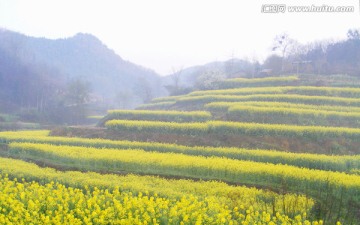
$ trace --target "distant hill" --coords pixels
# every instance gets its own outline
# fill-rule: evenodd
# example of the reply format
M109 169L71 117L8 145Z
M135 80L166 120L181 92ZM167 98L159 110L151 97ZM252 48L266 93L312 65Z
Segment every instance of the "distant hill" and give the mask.
M52 40L51 39L30 37L22 34L2 29L0 32L0 80L3 80L2 84L5 85L7 81L16 79L16 76L24 76L24 73L28 73L30 77L35 74L51 80L59 85L64 84L74 79L80 79L89 83L94 96L98 99L103 99L109 103L116 102L116 96L123 95L130 97L136 102L141 102L141 98L137 92L144 89L141 85L148 85L151 93L152 97L164 95L164 90L161 86L160 77L154 71L124 60L112 50L105 45L97 38L90 34L79 33L72 37L68 38ZM0 97L11 96L11 93L5 93L7 88L2 86L0 81L0 87L2 90Z

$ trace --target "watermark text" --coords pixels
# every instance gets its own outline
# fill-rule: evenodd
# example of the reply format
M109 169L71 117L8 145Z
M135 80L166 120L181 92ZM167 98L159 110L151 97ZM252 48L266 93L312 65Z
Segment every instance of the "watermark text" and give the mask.
M326 4L321 5L317 5L297 6L288 6L285 4L263 4L261 7L261 12L264 13L287 13L285 12L294 13L332 13L336 12L341 13L352 13L356 10L354 6L340 6L324 5Z

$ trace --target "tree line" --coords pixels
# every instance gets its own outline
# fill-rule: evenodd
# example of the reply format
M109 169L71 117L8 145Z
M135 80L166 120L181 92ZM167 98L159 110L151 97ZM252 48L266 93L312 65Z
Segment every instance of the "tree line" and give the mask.
M274 54L270 55L263 63L262 67L270 69L273 74L301 73L306 74L319 74L323 75L336 74L343 74L358 77L360 77L360 31L355 29L350 29L347 33L347 37L345 40L335 41L326 40L303 45L300 44L294 39L285 34L278 35L274 40L274 45L272 49Z
M17 53L10 54L5 50L0 48L0 112L11 114L15 113L25 120L33 122L62 123L67 123L74 124L82 122L85 118L85 112L86 104L91 101L90 88L89 84L80 79L68 80L70 81L61 80L63 76L60 76L60 72L53 68L46 65L33 64L29 64L15 58Z

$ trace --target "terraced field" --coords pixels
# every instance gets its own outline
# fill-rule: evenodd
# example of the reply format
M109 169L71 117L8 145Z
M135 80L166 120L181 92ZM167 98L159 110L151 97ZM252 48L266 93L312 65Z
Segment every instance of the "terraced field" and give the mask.
M224 81L218 86L224 89L193 92L185 96L168 97L154 100L140 110L112 110L100 122L98 128L65 128L51 131L45 130L32 131L0 132L0 224L192 224L360 224L360 100L360 88L300 86L298 77L287 77L246 80L242 79ZM272 148L260 148L271 143ZM308 149L316 144L318 148ZM299 145L295 150L295 142Z

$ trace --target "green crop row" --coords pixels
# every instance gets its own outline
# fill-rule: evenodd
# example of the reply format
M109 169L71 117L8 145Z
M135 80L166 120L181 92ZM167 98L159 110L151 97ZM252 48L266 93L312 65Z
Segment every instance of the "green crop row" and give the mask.
M178 98L182 96L188 96L186 95L182 95L178 96L170 96L155 98L151 100L151 103L147 104L144 105L147 106L152 106L152 105L156 106L165 104L166 105L171 103L171 104L175 103Z
M243 123L239 122L211 121L204 123L179 123L167 122L145 121L110 120L104 125L110 129L122 131L135 132L147 132L170 133L184 135L205 135L210 134L229 135L244 135L265 136L300 137L313 139L334 138L344 138L351 139L356 141L360 141L360 129L353 128L339 127L306 126L301 126L278 124Z
M263 94L278 93L282 93L280 87L269 87L272 86L276 86L276 84L280 84L281 87L287 84L291 84L299 79L295 76L290 76L288 77L277 77L259 78L251 79L243 78L227 79L219 82L220 87L228 88L247 87L256 87L254 88L244 88L233 90L218 90L200 91L196 91L186 95L162 97L153 99L149 105L160 103L164 102L166 105L168 101L172 104L182 97L202 95L213 95L220 94L225 95L252 94L256 93ZM290 86L286 88L291 88ZM265 88L261 87L264 86Z
M360 88L342 87L326 87L304 86L280 86L278 87L257 87L245 88L227 89L213 90L195 91L190 93L186 95L178 96L172 96L157 98L152 100L153 104L157 105L157 104L161 105L161 103L167 104L167 102L173 104L178 100L184 97L204 96L215 95L224 95L237 96L261 94L293 94L309 96L324 96L333 97L356 98L360 98Z
M217 82L219 89L233 88L246 87L257 87L278 86L285 86L294 84L299 81L298 77L296 76L290 76L286 77L277 77L257 78L250 79L246 78L240 78L228 79Z
M196 177L216 179L232 182L242 182L250 184L269 185L275 187L280 187L282 180L286 178L288 184L296 183L300 187L305 187L310 188L312 183L314 186L323 184L333 185L337 188L342 187L353 191L360 194L360 176L328 171L317 170L313 170L285 165L276 165L268 163L263 163L237 160L215 157L206 158L201 156L192 156L180 154L168 153L147 152L140 150L125 150L119 151L116 149L100 149L85 147L63 146L58 146L46 144L28 143L10 143L7 154L25 159L40 160L48 160L59 165L79 167L78 169L87 169L91 171L101 170L112 171L112 172L121 171L169 175L175 175L187 177ZM360 195L354 195L354 198L360 199ZM292 188L296 189L297 185Z
M1 216L6 216L7 220L11 214L19 218L26 217L26 214L39 213L28 219L27 222L32 221L36 224L50 224L44 221L40 222L35 220L50 219L55 224L54 220L61 221L66 224L74 224L68 221L70 215L79 218L85 214L95 220L101 215L107 213L102 224L113 224L115 220L123 217L130 223L138 224L134 221L129 221L128 215L139 216L135 213L147 211L150 215L159 219L163 214L170 216L176 221L176 213L181 214L189 209L192 216L195 209L200 211L192 217L199 215L215 219L226 212L226 217L241 222L241 214L247 211L270 214L270 219L273 215L277 220L287 216L292 218L298 215L307 219L314 204L314 200L306 196L294 194L277 194L273 192L259 189L228 185L222 182L210 181L173 180L150 176L127 175L122 176L90 172L84 173L73 171L63 172L48 168L42 168L34 164L14 159L0 158L0 182L13 180L18 183L13 186L5 183L6 190L3 190L0 205L7 204L0 217L0 224L6 224L10 221L1 221ZM31 186L40 184L49 187L56 187L55 194L50 196L51 192L37 187L32 189ZM86 200L73 197L74 193L83 193L94 197ZM106 207L97 207L95 214L94 206L104 199L101 195L106 195ZM62 195L63 185L70 189L66 195ZM113 217L112 208L117 206L118 215ZM50 213L49 218L36 215ZM59 214L63 213L66 215L52 216L55 211ZM143 206L140 201L145 201L145 209L139 208ZM36 203L41 205L37 208L32 208ZM126 199L119 200L119 197L125 195ZM82 207L72 210L74 205ZM54 210L40 210L46 207ZM83 213L83 208L87 208L87 213ZM27 208L28 212L19 212ZM147 213L140 213L141 218ZM120 225L125 222L118 221ZM112 202L115 198L119 201ZM247 212L248 219L251 215ZM68 200L66 204L62 202ZM155 209L152 214L151 209ZM186 213L191 218L190 213ZM66 211L68 206L70 210ZM289 218L288 222L293 220ZM85 224L81 222L76 224ZM173 224L169 222L164 224ZM305 212L308 216L304 216ZM18 219L17 223L21 223Z
M182 97L177 100L177 103L184 104L204 104L212 102L232 102L255 101L283 102L295 103L308 104L321 105L356 106L360 106L360 99L352 98L335 97L319 96L308 96L292 94L258 94L254 95L247 95L243 96L231 95L212 95L194 96Z
M222 182L208 181L195 182L190 180L180 179L182 180L175 180L167 179L151 176L142 176L131 174L122 176L111 174L101 174L90 172L84 173L73 171L67 171L63 172L50 168L43 168L31 163L20 160L0 157L0 173L8 175L9 177L19 179L24 178L28 181L35 181L43 183L52 182L58 182L79 188L93 188L95 186L98 188L109 188L111 189L118 188L122 191L131 191L135 194L141 192L146 193L157 194L161 196L180 198L184 195L193 195L199 197L212 196L221 198L226 196L232 192L238 193L240 198L242 194L253 197L252 201L255 201L256 195L266 194L271 194L271 193L253 188L249 188L237 186L231 186Z
M137 109L160 109L168 107L174 104L175 103L177 102L175 101L168 101L165 99L164 100L163 102L160 97L156 99L160 99L159 102L153 101L151 102L153 103L144 104L138 107ZM167 97L163 97L165 98L166 98Z
M155 121L159 121L190 122L202 122L210 120L212 116L209 112L203 111L193 111L189 112L183 111L168 111L162 110L164 111L156 110L109 110L105 120L119 119L122 120L144 120Z
M186 146L174 144L157 143L124 141L118 141L103 139L96 139L69 137L61 137L47 136L47 133L43 132L43 136L36 135L40 132L35 130L34 133L21 131L22 132L0 132L0 141L4 143L19 142L24 142L39 143L57 145L67 145L100 148L133 149L141 149L145 151L150 151L170 153L179 153L189 155L207 156L205 157L215 156L241 160L244 160L260 162L267 162L277 164L284 164L313 169L340 171L348 172L360 169L360 156L332 156L316 154L283 152L271 150L254 150L235 148L220 147Z
M207 123L181 123L171 122L151 121L147 121L125 120L110 120L105 123L105 126L110 129L117 130L135 132L146 132L169 133L178 134L193 135L197 135L206 134L208 130L208 126Z
M187 95L191 96L214 95L241 95L262 94L295 94L313 96L326 96L341 97L356 98L360 98L360 88L331 87L325 87L303 86L286 86L284 87L266 87L244 88L232 89L216 90L196 91Z
M252 101L247 101L245 102L214 102L206 104L205 107L207 110L214 111L228 111L228 108L234 106L256 106L260 107L279 108L288 108L305 109L309 109L322 110L330 112L360 112L360 107L335 106L329 105L318 105L304 104L300 104L284 102L274 102Z
M10 143L6 154L13 157L19 157L23 159L41 161L64 167L69 167L81 170L116 172L144 173L158 175L175 176L206 179L218 179L223 181L254 185L259 185L283 190L300 192L318 199L326 204L335 204L339 207L344 207L337 210L337 215L341 217L345 216L344 211L353 213L360 208L360 176L341 173L300 168L284 165L277 165L266 163L261 163L228 159L215 157L207 158L199 156L191 156L179 154L167 153L146 152L139 150L127 150L119 151L115 149L95 149L83 147L60 146L26 143Z
M270 123L294 124L303 125L312 125L335 126L351 127L360 128L360 112L338 112L322 110L312 109L290 108L270 107L266 107L246 105L237 105L229 107L227 116L229 120L247 122Z

